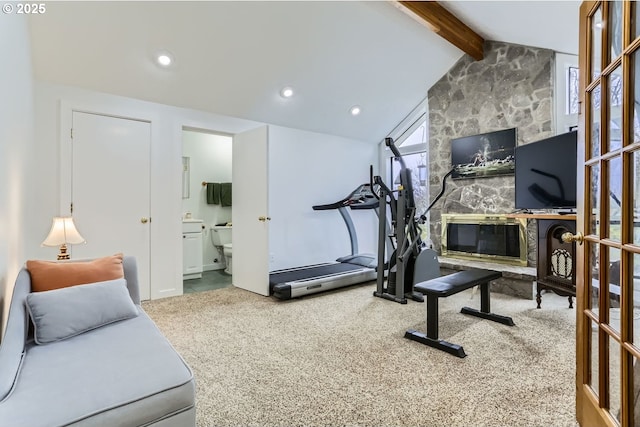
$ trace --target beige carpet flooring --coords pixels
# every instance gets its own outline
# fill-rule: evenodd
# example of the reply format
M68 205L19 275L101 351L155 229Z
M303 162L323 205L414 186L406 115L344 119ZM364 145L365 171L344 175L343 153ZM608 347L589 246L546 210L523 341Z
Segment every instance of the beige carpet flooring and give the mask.
M366 284L289 301L259 296L234 287L147 302L142 305L193 370L196 379L197 423L198 427L229 426L473 426L575 426L575 309L568 309L567 298L545 293L542 309L535 309L535 302L494 293L491 300L492 312L513 317L517 326L511 327L458 313L463 305L479 308L479 291L472 296L471 290L440 300L440 338L463 346L468 356L463 359L403 338L405 330L411 328L426 332L426 304L413 302L403 305L373 297L374 284Z

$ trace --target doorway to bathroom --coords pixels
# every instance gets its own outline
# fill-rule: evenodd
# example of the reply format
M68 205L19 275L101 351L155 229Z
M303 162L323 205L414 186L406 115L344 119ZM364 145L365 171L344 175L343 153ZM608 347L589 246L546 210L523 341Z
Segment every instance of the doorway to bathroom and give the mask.
M212 290L232 286L232 211L233 207L232 192L232 136L184 127L182 134L182 210L183 232L183 292L188 293Z

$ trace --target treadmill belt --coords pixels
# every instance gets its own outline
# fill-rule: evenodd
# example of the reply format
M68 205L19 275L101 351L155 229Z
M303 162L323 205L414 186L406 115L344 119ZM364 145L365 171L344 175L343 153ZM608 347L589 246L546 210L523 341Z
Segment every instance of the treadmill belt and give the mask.
M271 273L269 276L270 286L272 287L280 283L288 282L335 274L356 270L360 270L364 267L346 263L336 263L334 264L314 266L306 268L299 269L291 271L286 271L278 273Z

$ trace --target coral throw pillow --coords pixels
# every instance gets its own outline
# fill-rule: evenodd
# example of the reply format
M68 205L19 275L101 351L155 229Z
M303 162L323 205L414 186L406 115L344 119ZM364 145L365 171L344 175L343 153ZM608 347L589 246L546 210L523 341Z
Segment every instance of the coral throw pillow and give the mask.
M26 262L26 267L30 274L32 284L31 288L32 292L36 292L47 291L71 286L124 278L123 263L123 254L119 253L111 256L95 259L90 261L70 262L67 261L61 262L34 260L30 260Z

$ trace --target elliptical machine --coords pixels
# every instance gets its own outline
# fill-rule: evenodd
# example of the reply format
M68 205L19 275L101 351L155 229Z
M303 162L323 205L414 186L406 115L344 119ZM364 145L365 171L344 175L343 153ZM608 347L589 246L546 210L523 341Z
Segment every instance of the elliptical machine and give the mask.
M374 296L405 304L408 298L418 302L424 302L423 294L413 290L414 284L440 276L439 270L434 272L434 251L422 251L424 244L420 236L422 231L421 227L426 221L426 215L433 206L444 194L446 179L452 174L455 169L450 170L443 179L442 188L440 192L422 215L416 218L416 207L414 197L411 169L407 168L404 159L391 138L385 138L385 144L391 151L401 166L399 174L400 183L396 191L392 190L386 185L381 177L373 175L373 166L370 167L370 186L379 190L373 194L379 199L379 222L376 290ZM391 241L392 250L387 263L385 253L387 238ZM391 221L390 228L387 219L387 204L391 215Z

